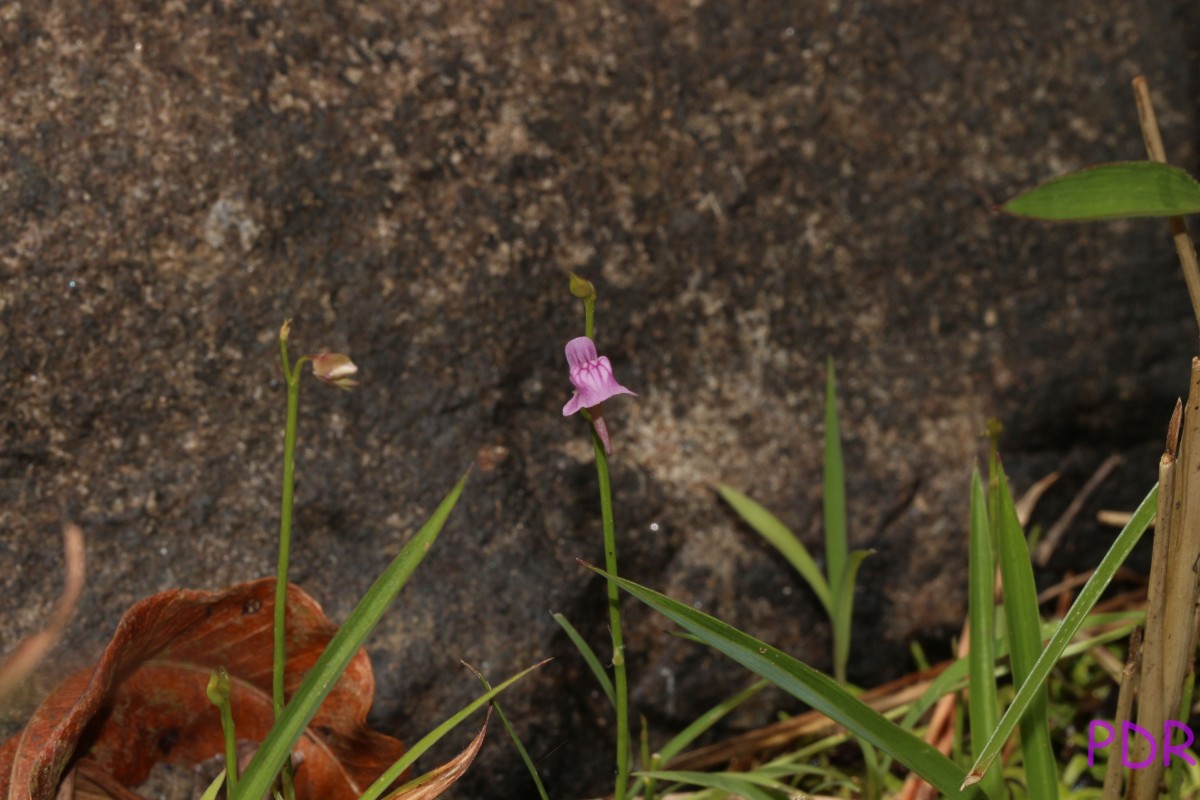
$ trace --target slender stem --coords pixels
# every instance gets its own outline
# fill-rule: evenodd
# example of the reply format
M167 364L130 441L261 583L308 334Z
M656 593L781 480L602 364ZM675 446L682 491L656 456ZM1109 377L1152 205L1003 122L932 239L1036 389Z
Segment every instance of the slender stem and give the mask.
M610 579L607 586L610 625L612 637L617 736L617 773L614 800L624 800L629 782L630 768L630 737L628 719L628 690L619 602L619 590L616 583ZM593 429L592 438L596 459L601 507L606 570L613 578L617 577L617 560L610 477L603 444Z
M1186 222L1182 216L1169 217L1169 223L1173 239L1181 265L1194 314L1200 326L1200 263L1198 263L1195 247L1189 234ZM1145 145L1150 160L1160 163L1168 163L1146 80L1142 75L1133 80L1134 93Z
M594 338L594 317L595 295L584 300L585 320L585 336L589 338Z
M239 767L236 746L236 732L230 703L227 697L220 707L220 714L225 748L227 792L231 794L236 790L239 774Z
M294 491L295 458L298 418L300 368L308 356L302 357L290 366L285 336L280 339L281 355L287 387L287 410L285 427L284 462L280 519L279 550L275 594L273 631L274 635L272 688L274 717L277 721L282 715L285 703L286 629L286 605ZM280 774L284 797L288 800L294 799L294 786L289 759Z
M295 463L295 451L298 417L299 387L298 374L292 373L287 385L288 395L284 450L284 461L277 574L274 613L273 707L276 720L282 713L285 701L284 679L286 656L285 620L293 504Z

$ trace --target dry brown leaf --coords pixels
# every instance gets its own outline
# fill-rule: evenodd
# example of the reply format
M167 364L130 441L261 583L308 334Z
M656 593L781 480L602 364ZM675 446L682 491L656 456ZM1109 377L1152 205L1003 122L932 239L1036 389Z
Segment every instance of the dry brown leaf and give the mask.
M21 734L0 746L0 797L9 800L53 800L69 764L83 764L89 789L104 797L105 775L129 791L145 780L153 764L160 762L198 763L224 752L219 718L205 691L211 670L224 665L233 680L232 704L238 739L261 740L274 722L271 700L273 579L262 579L219 592L169 591L138 602L126 613L96 666L69 675L44 701ZM374 695L374 678L365 652L359 651L322 706L296 747L303 760L295 776L299 800L353 800L404 752L401 742L369 730L364 722ZM296 586L288 586L287 610L288 658L285 674L288 695L295 690L337 630L314 600Z

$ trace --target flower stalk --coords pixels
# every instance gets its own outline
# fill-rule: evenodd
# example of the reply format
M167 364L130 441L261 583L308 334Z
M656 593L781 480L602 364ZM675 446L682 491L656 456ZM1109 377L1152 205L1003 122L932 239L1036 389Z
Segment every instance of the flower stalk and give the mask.
M357 385L352 376L356 374L358 368L346 354L323 352L315 356L303 355L294 364L290 361L287 346L292 321L287 319L280 330L280 352L287 393L279 542L273 625L272 701L275 720L279 720L285 708L286 624L286 604L294 499L295 462L301 369L305 362L311 362L314 376L326 383L348 391ZM280 778L284 800L295 800L290 761L283 766Z
M637 395L616 381L608 358L598 355L592 338L594 327L595 288L590 282L572 273L570 277L570 293L583 301L585 314L585 336L572 339L566 346L565 351L575 392L562 411L565 417L578 412L591 423L591 437L595 454L600 498L606 571L614 579L618 574L617 556L611 485L607 458L612 452L611 440L602 412L602 402L619 394ZM619 599L619 588L611 577L607 584L607 596L613 652L612 663L613 670L617 737L616 747L617 772L614 800L624 800L628 791L631 767L631 746L629 720L628 685Z

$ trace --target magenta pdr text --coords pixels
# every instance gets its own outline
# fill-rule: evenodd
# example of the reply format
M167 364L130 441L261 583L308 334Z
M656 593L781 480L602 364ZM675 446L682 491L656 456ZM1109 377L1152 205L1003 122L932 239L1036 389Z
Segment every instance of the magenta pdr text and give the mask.
M1159 740L1149 731L1142 727L1123 720L1120 724L1121 761L1123 767L1133 769L1145 768L1154 762L1159 753ZM1182 758L1188 765L1195 766L1197 761L1185 750L1195 739L1189 727L1182 723L1174 720L1165 720L1161 743L1161 756L1164 766L1169 766L1172 754ZM1092 720L1088 726L1088 767L1094 766L1095 754L1113 744L1116 734L1113 724L1099 720ZM1149 744L1146 757L1138 761L1132 761L1130 755L1131 745L1138 735ZM1182 731L1186 740L1178 744L1172 744L1172 734L1176 731Z

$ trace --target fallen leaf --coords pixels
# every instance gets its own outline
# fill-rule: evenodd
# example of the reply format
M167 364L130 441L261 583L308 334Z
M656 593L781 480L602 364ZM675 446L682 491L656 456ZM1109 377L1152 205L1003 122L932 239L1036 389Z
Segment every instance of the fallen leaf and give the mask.
M211 671L223 665L232 677L232 706L238 740L260 741L273 723L271 688L274 579L262 579L218 592L172 590L137 602L122 618L113 637L95 667L76 672L63 681L38 708L22 733L0 746L0 797L9 800L53 800L70 764L82 766L77 783L87 783L90 796L129 798L156 762L200 763L224 751L218 713L204 692ZM374 693L374 677L365 652L360 650L332 690L295 749L303 760L296 772L297 800L353 800L404 752L401 742L368 729L365 722ZM284 683L290 697L337 630L314 599L297 587L289 585L287 605L288 656ZM130 793L105 792L106 776Z

